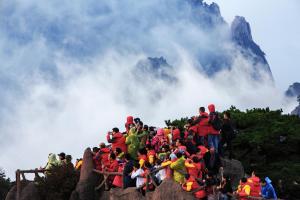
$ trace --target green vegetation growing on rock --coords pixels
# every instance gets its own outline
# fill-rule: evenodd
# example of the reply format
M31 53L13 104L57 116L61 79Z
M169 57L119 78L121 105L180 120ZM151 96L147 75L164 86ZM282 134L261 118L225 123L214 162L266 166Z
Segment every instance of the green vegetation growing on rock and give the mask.
M41 199L46 200L62 200L69 199L72 192L74 190L79 179L79 174L75 171L64 166L59 166L61 167L53 167L50 174L48 176L44 177L37 178L37 186Z

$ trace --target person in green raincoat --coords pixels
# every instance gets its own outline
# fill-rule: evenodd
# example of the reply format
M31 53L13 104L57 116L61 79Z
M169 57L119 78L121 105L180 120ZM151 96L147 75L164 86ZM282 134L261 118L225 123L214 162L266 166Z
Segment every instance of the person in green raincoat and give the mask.
M186 175L185 164L185 159L181 152L177 152L179 153L176 153L177 160L175 162L171 163L170 168L174 170L174 172L173 177L176 182L180 183L184 183L185 173Z
M59 165L59 163L57 159L55 154L51 153L50 153L48 157L48 161L47 164L44 169L48 171L45 171L45 175L47 176L51 174L50 170Z
M126 138L125 145L126 143L128 150L129 155L130 153L131 158L135 159L135 160L137 159L137 155L139 148L139 142L140 144L138 137L137 138L137 133L136 128L132 127L134 128L131 128L129 132L127 137Z
M141 149L145 148L147 139L148 139L149 132L148 131L148 126L146 125L143 126L142 122L140 122L141 124L139 125L143 127L141 131L139 132L138 132L137 136L140 142L139 149Z

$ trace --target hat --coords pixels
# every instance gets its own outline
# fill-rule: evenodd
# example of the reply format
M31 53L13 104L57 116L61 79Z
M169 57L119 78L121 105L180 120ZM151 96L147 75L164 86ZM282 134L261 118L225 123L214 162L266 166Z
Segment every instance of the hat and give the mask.
M58 156L65 158L66 154L64 152L60 152L62 153L58 154Z

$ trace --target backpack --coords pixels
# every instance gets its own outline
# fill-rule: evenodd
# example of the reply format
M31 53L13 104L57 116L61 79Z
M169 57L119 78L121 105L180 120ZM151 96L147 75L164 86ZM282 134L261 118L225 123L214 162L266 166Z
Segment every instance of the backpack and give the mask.
M219 113L214 113L211 115L212 117L210 122L212 126L214 129L219 131L220 129L221 131L222 126L222 122L218 114Z

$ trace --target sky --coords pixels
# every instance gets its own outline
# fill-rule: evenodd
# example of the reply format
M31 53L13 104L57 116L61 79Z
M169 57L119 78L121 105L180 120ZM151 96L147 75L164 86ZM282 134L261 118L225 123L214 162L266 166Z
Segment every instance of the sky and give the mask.
M270 65L277 87L284 91L288 88L288 86L295 82L300 82L300 20L300 1L296 0L215 0L206 0L207 3L215 2L219 5L222 15L228 23L231 23L236 15L244 16L251 26L253 38L266 54L266 57Z
M164 120L196 115L199 107L214 103L220 112L233 105L241 109L259 107L282 108L286 114L297 104L284 97L283 92L289 84L296 80L298 72L296 65L299 54L298 42L293 42L292 38L299 38L294 27L289 24L285 26L278 16L277 7L269 9L273 19L278 19L278 28L270 24L271 19L251 18L251 13L259 13L259 9L254 8L250 11L239 12L245 4L231 2L225 5L220 2L221 11L227 21L231 21L236 14L244 15L251 25L254 38L266 53L275 78L276 88L262 71L254 71L262 76L261 81L253 80L252 75L254 69L252 60L243 56L231 41L229 27L218 24L216 18L216 25L209 29L205 20L211 15L192 8L181 0L158 0L146 1L126 0L122 1L116 0L104 1L100 4L98 0L80 0L71 3L64 1L7 0L1 2L0 13L0 58L1 62L0 73L0 164L9 176L13 178L15 169L31 169L46 165L48 153L59 153L63 151L75 158L80 158L85 148L97 146L101 141L105 141L106 133L114 127L118 127L123 130L126 116L131 115L140 117L145 124L164 127ZM162 79L149 72L136 71L136 64L150 56L155 57L163 56L172 67L169 72L178 80L175 84ZM232 55L231 68L224 70L212 77L207 77L201 70L202 62L214 58L221 58L227 54ZM281 11L291 19L298 3ZM282 30L278 33L266 34L266 30ZM260 6L266 5L260 2Z

